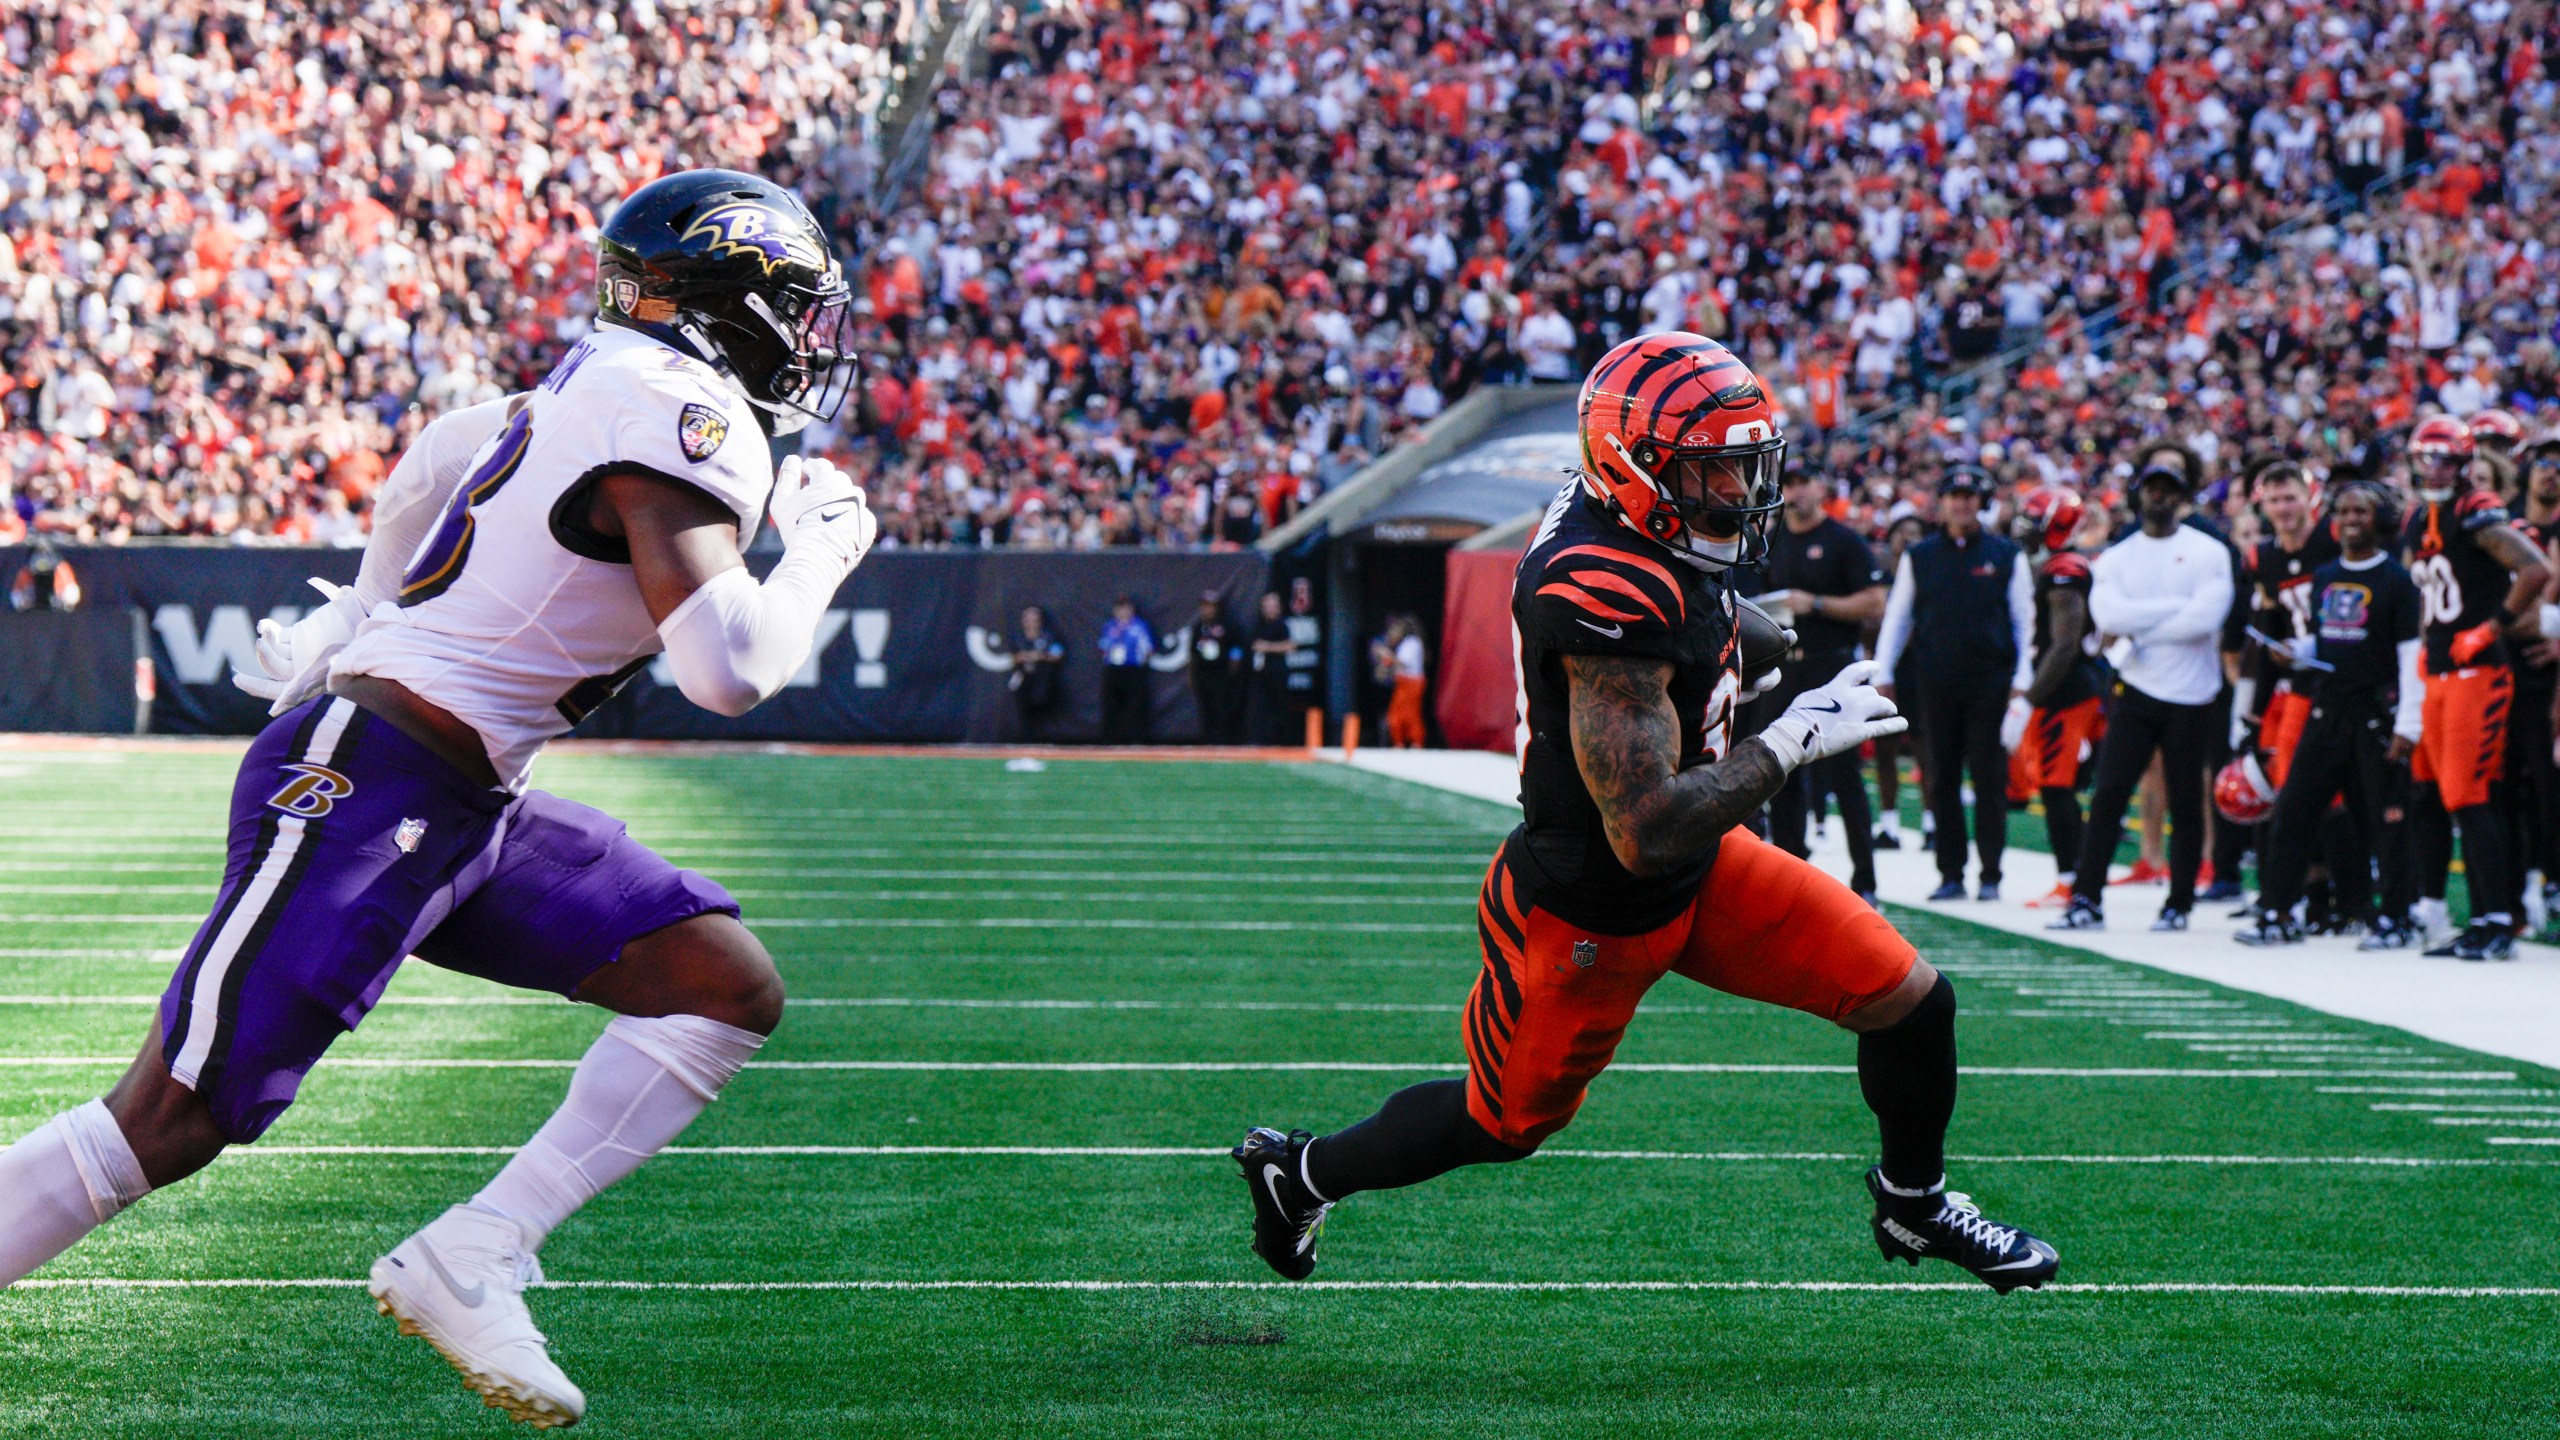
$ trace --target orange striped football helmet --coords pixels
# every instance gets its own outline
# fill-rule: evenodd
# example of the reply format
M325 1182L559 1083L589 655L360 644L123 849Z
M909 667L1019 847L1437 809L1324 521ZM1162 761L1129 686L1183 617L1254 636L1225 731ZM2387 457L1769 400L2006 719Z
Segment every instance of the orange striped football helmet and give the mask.
M1610 515L1705 569L1748 563L1766 553L1768 520L1780 506L1779 482L1786 443L1774 401L1753 372L1719 342L1690 332L1662 332L1628 339L1604 355L1585 380L1578 403L1583 486Z
M2085 505L2076 491L2059 485L2046 484L2034 487L2021 497L2012 524L2012 538L2043 550L2059 552L2068 549L2084 518Z

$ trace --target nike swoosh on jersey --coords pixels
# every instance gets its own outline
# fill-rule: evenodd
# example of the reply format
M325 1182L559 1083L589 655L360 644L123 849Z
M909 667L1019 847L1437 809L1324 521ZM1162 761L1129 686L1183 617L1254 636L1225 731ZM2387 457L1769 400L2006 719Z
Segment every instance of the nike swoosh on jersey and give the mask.
M421 1244L419 1248L436 1274L461 1303L470 1308L479 1308L484 1302L486 1294L485 1282L476 1282L467 1290L455 1280L431 1245Z
M1623 625L1615 624L1605 627L1593 623L1587 620L1582 620L1577 617L1576 622L1609 639L1623 639Z

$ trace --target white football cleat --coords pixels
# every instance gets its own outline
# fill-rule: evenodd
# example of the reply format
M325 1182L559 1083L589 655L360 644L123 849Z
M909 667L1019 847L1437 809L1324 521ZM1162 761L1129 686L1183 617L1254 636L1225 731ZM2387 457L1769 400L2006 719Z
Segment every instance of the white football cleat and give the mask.
M514 1220L459 1204L374 1262L368 1287L382 1313L396 1318L401 1334L425 1338L487 1404L539 1429L573 1425L583 1416L585 1397L548 1356L545 1337L534 1325L520 1292L542 1278L538 1258L523 1247L521 1232Z

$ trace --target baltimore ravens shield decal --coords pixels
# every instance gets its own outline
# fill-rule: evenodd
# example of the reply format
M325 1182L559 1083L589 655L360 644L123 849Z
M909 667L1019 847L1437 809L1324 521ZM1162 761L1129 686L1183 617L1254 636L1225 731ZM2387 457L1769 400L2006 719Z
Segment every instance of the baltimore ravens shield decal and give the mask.
M720 448L728 433L728 422L712 407L698 403L687 403L679 414L679 436L681 449L689 460L698 463L708 459Z

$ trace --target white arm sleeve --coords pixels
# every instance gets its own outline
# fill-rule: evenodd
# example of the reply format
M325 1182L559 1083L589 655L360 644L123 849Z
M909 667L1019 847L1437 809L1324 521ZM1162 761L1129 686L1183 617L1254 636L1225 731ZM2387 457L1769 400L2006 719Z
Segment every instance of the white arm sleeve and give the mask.
M724 716L740 716L780 690L806 660L827 605L852 566L825 545L792 548L761 586L742 567L722 572L696 589L659 625L659 635L681 692L695 703Z
M2422 639L2400 641L2397 647L2399 684L2392 729L2393 735L2414 741L2421 739L2424 684L2421 672Z
M2031 687L2034 671L2034 653L2033 649L2035 609L2033 579L2027 558L2022 552L2015 560L2008 593L2010 615L2017 658L2012 688L2020 693Z
M449 412L429 423L407 449L374 495L371 531L354 589L366 610L398 597L409 562L439 519L477 452L502 425L521 397L508 397Z
M1909 641L1915 600L1915 585L1911 562L1906 554L1898 560L1894 579L1888 595L1885 614L1880 630L1875 657L1885 682L1890 684L1897 665Z

